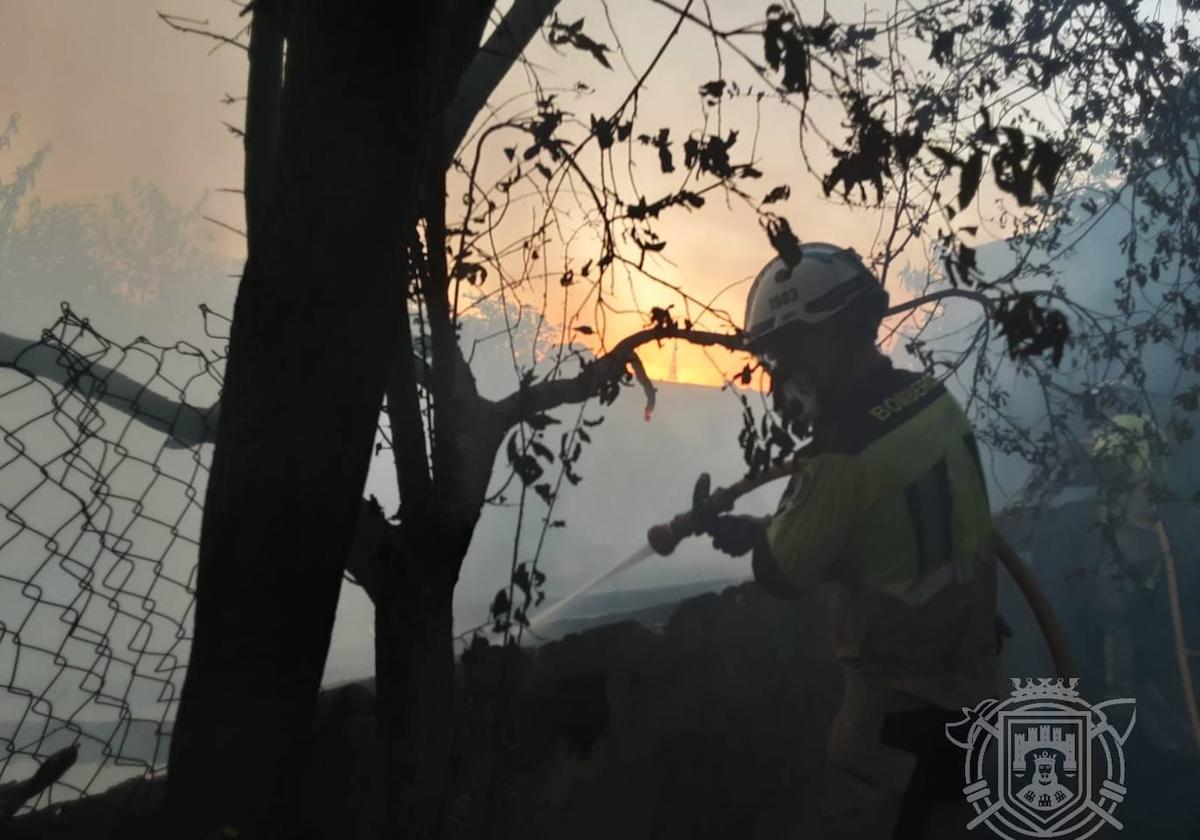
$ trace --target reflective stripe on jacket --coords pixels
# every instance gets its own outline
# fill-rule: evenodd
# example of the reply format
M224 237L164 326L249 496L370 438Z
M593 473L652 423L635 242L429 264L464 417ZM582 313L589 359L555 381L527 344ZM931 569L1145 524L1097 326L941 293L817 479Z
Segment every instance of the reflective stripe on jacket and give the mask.
M895 369L886 360L843 392L819 396L812 457L792 481L768 527L769 552L780 572L794 585L803 589L825 580L839 583L833 619L833 649L845 667L886 686L952 709L992 695L995 690L995 567L991 517L976 445L963 411L940 383L930 377Z

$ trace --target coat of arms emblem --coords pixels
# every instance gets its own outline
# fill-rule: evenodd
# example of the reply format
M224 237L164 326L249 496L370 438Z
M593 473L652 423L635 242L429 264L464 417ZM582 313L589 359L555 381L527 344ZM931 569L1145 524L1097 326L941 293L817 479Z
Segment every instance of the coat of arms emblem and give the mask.
M1012 695L1003 700L986 699L973 709L964 709L964 719L947 727L947 738L966 751L964 794L976 813L967 826L968 830L984 824L1004 840L1023 838L1060 838L1074 840L1089 837L1106 824L1119 829L1124 826L1114 813L1126 794L1123 746L1136 720L1135 701L1130 698L1112 699L1092 706L1080 697L1076 680L1044 679L1020 681L1014 678Z

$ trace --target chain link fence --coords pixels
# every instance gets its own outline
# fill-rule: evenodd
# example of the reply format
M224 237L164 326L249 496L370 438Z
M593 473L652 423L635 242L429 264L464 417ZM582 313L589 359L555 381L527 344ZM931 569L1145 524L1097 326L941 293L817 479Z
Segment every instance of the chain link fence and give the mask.
M184 343L163 347L144 338L122 345L109 340L64 304L60 318L33 344L0 335L0 745L0 787L30 777L42 761L64 747L78 745L79 759L61 779L27 806L41 808L133 778L148 778L165 771L169 740L190 649L195 576L201 515L224 363L224 341L211 329L223 320L204 309L211 350Z

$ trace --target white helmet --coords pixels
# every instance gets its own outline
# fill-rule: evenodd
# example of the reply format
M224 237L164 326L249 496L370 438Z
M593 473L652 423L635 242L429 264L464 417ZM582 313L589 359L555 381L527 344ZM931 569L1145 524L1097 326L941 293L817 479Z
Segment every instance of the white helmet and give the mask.
M877 279L853 250L826 243L808 243L801 246L801 260L790 268L781 257L774 258L757 275L749 293L745 321L745 331L754 343L784 327L795 324L810 325L819 323L852 307L867 306L877 310L880 320L886 308L888 296Z
M1141 405L1141 397L1138 389L1119 380L1109 380L1086 389L1081 396L1084 414L1093 419L1110 418L1123 414L1139 413Z

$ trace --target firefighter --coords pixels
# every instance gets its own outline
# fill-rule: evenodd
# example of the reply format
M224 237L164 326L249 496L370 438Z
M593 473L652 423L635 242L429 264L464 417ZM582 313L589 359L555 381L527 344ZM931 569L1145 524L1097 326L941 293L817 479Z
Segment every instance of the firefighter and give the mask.
M1121 383L1109 382L1088 390L1083 397L1083 414L1091 429L1085 445L1091 457L1083 470L1097 487L1097 520L1107 547L1096 574L1094 603L1101 626L1105 686L1108 697L1135 696L1134 659L1134 618L1150 618L1145 606L1153 600L1162 574L1162 556L1155 530L1159 517L1153 488L1162 469L1160 452L1164 442L1154 422L1139 412L1137 393Z
M812 453L786 489L775 513L767 518L715 514L705 509L706 481L698 482L694 511L717 549L736 556L752 552L755 577L768 592L787 598L824 582L836 582L832 611L832 644L844 675L843 701L829 733L822 836L827 840L881 840L920 837L941 801L962 803L962 758L945 736L945 726L961 717L961 710L996 694L996 572L991 515L975 440L962 409L936 378L895 368L874 342L889 299L877 279L853 251L824 243L805 244L794 266L774 258L757 276L748 298L746 326L752 349L770 373L775 396L784 413L806 412L812 419Z
M1176 667L1176 647L1184 641L1171 638L1171 620L1181 620L1176 607L1168 598L1163 547L1167 543L1158 503L1165 494L1167 442L1157 426L1144 410L1139 392L1120 382L1107 382L1083 392L1082 413L1090 429L1076 466L1077 482L1096 486L1096 519L1105 543L1094 580L1091 636L1099 641L1106 698L1136 697L1140 729L1157 749L1171 754L1188 749L1189 714L1195 703L1191 688ZM1194 711L1190 728L1195 728Z

